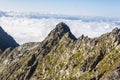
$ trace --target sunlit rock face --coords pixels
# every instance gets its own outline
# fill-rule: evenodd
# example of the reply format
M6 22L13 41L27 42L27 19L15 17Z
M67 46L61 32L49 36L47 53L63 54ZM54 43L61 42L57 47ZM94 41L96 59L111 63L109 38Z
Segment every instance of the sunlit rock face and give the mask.
M62 22L55 26L57 27L51 31L45 39L41 42L32 42L21 45L20 46L13 49L9 48L4 51L0 57L0 80L51 80L119 80L120 78L119 72L120 58L120 29L116 28L112 31L108 33L104 34L99 37L95 38L90 38L86 36L83 35L77 39L71 32L70 28L64 23Z

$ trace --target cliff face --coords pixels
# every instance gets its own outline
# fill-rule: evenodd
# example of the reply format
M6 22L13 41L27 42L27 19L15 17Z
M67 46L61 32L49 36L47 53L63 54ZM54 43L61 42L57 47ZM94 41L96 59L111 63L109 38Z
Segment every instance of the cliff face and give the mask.
M0 27L0 49L3 51L8 48L10 47L13 48L17 47L18 45L15 40L2 29L2 27Z
M62 23L57 24L55 29L51 31L45 39L41 42L31 43L27 43L20 46L14 49L13 50L9 48L4 51L0 57L0 80L119 80L120 78L120 29L116 28L112 31L109 33L104 34L97 38L93 38L93 39L83 36L83 35L77 39L71 32L69 28L66 24L61 22Z

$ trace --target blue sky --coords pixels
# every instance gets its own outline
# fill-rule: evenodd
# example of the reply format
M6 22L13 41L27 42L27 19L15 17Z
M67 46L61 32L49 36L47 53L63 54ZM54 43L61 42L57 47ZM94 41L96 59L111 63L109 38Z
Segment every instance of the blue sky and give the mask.
M13 10L29 12L29 11L36 12L40 12L53 13L60 14L77 15L82 15L95 16L116 17L120 17L120 0L0 0L0 10Z

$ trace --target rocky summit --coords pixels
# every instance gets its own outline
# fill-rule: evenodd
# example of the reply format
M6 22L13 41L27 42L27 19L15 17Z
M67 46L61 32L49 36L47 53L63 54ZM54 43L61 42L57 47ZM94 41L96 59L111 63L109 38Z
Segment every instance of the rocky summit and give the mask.
M90 38L86 36L82 35L81 37L77 38L72 34L69 28L65 23L62 22L55 26L57 27L51 31L45 39L41 42L33 42L24 44L17 47L13 49L9 48L6 49L0 56L0 80L120 80L120 29L116 28L111 31L111 32L104 34L99 37L95 38Z

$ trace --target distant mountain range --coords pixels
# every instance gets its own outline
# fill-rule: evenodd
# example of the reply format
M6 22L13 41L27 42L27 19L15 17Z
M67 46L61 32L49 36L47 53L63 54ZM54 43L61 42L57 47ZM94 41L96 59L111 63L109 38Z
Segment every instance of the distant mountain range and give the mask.
M14 40L10 38L8 41L9 37L1 28L0 33L0 34L4 36L2 38L0 35L0 42L4 44L4 40L6 43L6 39L3 38L7 38L7 42L8 42L14 45L15 42L15 44L14 49L8 48L3 52L1 53L0 58L0 80L120 80L120 29L116 28L114 28L111 32L104 34L99 37L95 38L90 38L86 36L82 35L81 37L77 38L73 35L70 29L67 24L66 24L62 22L58 24L57 24L55 29L52 30L45 39L41 42L32 42L28 43L18 46ZM0 47L2 50L2 45L0 43L1 47Z

